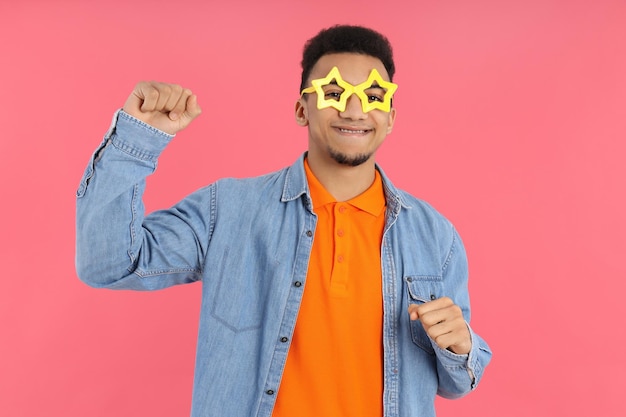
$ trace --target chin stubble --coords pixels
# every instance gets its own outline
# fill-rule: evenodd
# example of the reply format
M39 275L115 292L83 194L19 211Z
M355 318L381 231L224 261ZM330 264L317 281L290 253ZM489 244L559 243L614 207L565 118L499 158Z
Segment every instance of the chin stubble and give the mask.
M331 156L337 163L344 165L355 167L360 165L364 163L369 160L372 154L358 154L354 156L350 156L333 150L332 149L328 149Z

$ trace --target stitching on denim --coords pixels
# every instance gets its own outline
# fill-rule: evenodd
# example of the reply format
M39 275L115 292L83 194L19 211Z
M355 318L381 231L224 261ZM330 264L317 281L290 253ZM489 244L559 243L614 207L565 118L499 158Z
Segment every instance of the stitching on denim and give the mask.
M206 266L210 244L214 230L215 226L215 221L217 214L217 182L208 186L209 191L210 195L209 204L209 226L207 236L207 243L203 260L201 274L206 270Z
M147 129L156 134L170 138L175 136L154 127L145 122L142 121L132 116L125 112L120 112L120 117L123 117L127 121L131 123Z
M388 241L387 232L395 222L395 216L388 228L383 233L382 251L385 255L382 266L386 265L384 261L386 258L389 268L383 269L383 286L389 285L390 290L388 296L391 306L396 305L395 261L393 257L393 252ZM398 369L397 362L398 344L396 332L397 328L393 324L397 322L397 318L392 316L394 312L392 308L390 312L386 310L384 316L389 317L386 321L385 319L383 333L386 329L390 335L384 339L389 340L389 352L391 364L393 369ZM386 381L389 389L387 393L390 398L388 402L394 408L393 413L397 415L399 411L397 398L398 394L398 374L390 374L391 381ZM388 280L384 280L386 271L390 276ZM390 322L392 325L385 325Z
M84 196L91 180L95 172L95 165L101 158L103 152L110 142L108 137L105 137L96 150L90 159L89 163L81 179L76 195L79 199Z
M158 157L158 154L153 153L142 150L134 147L124 142L116 135L111 140L112 145L117 149L131 156L142 160L151 162L155 162Z
M449 250L448 255L444 261L442 268L442 272L445 272L452 259L453 255L455 254L456 246L456 241L457 239L455 230L452 227L452 242Z
M409 275L405 276L405 281L409 278L414 279L418 282L442 282L444 278L440 275Z
M212 304L210 313L213 318L235 333L244 332L257 329L263 324L260 321L258 324L238 327L233 324L228 322L226 318L219 315L218 306L217 301L222 293L222 287L228 284L226 276L225 269L231 248L226 247L224 251L221 264L219 267L220 269L216 275L219 279L215 292Z
M82 198L85 194L89 183L94 173L93 164L91 161L85 172L79 184L79 186L76 192L76 197L78 198Z
M129 225L129 230L131 239L130 246L127 253L131 261L131 265L135 263L136 257L132 249L135 243L136 239L135 224L137 217L137 209L136 211L137 197L139 192L138 188L138 184L135 184L132 189L131 208L131 221Z
M288 167L280 171L286 171L284 175L285 179L281 196L281 201L291 201L296 199L305 194L307 198L307 203L306 207L309 208L312 213L312 204L306 190L306 186L301 190L299 190L297 194L293 195L291 193L291 186L293 174L292 173L292 167Z
M200 273L201 271L197 269L193 268L170 268L167 269L152 270L148 272L138 269L135 272L135 274L142 278L149 278L155 276L167 274L174 274L183 272L187 272Z

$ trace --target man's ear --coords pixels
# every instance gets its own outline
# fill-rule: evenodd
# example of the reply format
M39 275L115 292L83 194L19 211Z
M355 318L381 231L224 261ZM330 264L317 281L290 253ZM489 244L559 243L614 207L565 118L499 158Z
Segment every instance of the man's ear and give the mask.
M389 134L392 132L395 121L396 115L396 109L392 107L390 110L388 121L387 134Z
M308 111L304 102L304 98L302 97L296 101L295 106L295 118L298 125L304 127L309 125L308 117Z

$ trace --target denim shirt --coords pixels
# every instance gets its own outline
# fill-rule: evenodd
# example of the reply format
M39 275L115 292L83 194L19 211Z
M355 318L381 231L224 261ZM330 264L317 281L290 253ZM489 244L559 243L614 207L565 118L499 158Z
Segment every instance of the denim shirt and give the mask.
M172 137L118 110L102 143L90 161L77 190L77 221L76 266L79 277L91 287L115 289L155 290L182 283L202 281L202 298L191 413L192 417L211 416L271 416L304 291L316 223L301 156L292 166L264 176L244 179L222 179L196 191L171 208L145 215L142 200L146 177L155 170L158 157ZM386 221L381 247L382 272L384 373L384 416L435 416L434 399L436 394L449 398L459 398L476 387L491 356L490 347L470 328L472 348L468 355L459 355L440 348L428 337L419 321L409 321L408 305L447 296L460 306L468 324L470 319L467 261L463 245L453 226L429 205L394 187L378 166L382 176L387 204Z

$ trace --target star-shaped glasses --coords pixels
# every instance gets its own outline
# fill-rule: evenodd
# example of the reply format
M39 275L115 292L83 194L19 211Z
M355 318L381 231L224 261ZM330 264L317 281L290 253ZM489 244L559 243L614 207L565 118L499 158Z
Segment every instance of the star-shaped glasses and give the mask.
M394 83L385 81L381 76L376 69L372 69L368 78L365 82L355 86L343 80L337 67L333 67L325 78L317 79L311 81L312 86L306 88L301 91L301 96L307 93L317 92L317 109L332 107L341 112L345 111L348 99L352 94L356 94L360 99L364 113L377 109L381 110L385 112L390 112L391 106L391 99L398 86Z

